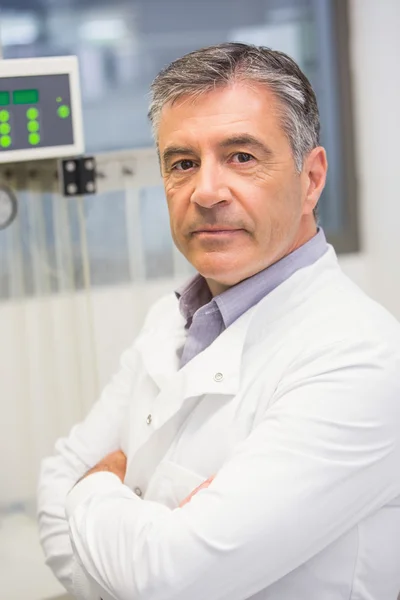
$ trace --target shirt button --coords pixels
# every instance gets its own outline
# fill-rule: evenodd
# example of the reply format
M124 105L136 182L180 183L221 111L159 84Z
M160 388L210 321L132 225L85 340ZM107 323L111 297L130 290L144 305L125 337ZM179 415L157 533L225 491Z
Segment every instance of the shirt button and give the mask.
M219 372L214 375L214 380L217 382L219 382L223 380L223 374Z
M150 425L152 422L152 416L150 413L147 417L146 421L147 425Z
M140 488L138 487L136 487L134 491L136 495L140 497L142 496L142 492Z

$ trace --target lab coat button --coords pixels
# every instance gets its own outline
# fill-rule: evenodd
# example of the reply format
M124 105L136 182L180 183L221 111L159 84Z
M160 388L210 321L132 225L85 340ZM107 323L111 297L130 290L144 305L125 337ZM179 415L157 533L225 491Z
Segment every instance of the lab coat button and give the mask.
M219 372L214 375L214 380L217 382L219 382L223 380L223 374Z
M150 425L152 422L152 416L153 415L149 414L146 420L147 425Z
M138 487L136 487L134 491L136 495L140 497L142 496L142 492L140 488Z

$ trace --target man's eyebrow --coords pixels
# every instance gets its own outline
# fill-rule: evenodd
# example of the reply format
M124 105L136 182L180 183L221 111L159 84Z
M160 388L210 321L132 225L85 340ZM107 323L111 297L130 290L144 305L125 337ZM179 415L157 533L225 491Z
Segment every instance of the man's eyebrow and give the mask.
M262 151L268 155L272 155L273 153L271 149L257 138L249 134L240 134L231 136L223 140L219 145L223 148L227 148L231 146L243 146L256 148Z
M232 146L240 146L249 148L250 147L256 148L268 155L272 155L273 153L271 149L266 145L255 137L249 134L237 134L229 137L221 141L218 145L222 148L228 148ZM162 152L162 160L164 165L167 165L170 160L179 155L195 154L194 148L189 146L169 146Z
M163 151L162 156L162 160L164 165L165 165L173 158L178 155L181 155L194 154L194 149L190 147L178 146L169 146Z

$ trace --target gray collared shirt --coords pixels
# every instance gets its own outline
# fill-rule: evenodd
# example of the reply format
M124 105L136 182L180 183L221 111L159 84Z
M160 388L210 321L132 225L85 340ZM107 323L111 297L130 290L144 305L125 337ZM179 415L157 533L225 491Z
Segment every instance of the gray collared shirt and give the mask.
M180 359L180 368L205 349L228 327L239 317L286 280L298 270L316 262L328 249L327 242L323 231L320 227L317 233L313 238L293 252L267 268L247 279L239 283L213 298L206 281L201 275L197 274L181 288L175 292L178 299L180 312L186 320L187 337L184 345L178 352Z

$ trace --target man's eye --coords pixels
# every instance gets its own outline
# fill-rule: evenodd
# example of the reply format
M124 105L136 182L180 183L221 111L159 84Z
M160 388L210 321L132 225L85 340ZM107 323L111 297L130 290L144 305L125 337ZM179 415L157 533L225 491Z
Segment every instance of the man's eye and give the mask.
M192 160L189 160L185 159L187 160L182 160L174 164L173 167L174 170L183 171L184 171L188 170L192 168L194 164Z
M242 153L237 153L233 155L233 158L236 159L235 162L242 163L246 163L250 161L254 158L251 154L240 152Z

